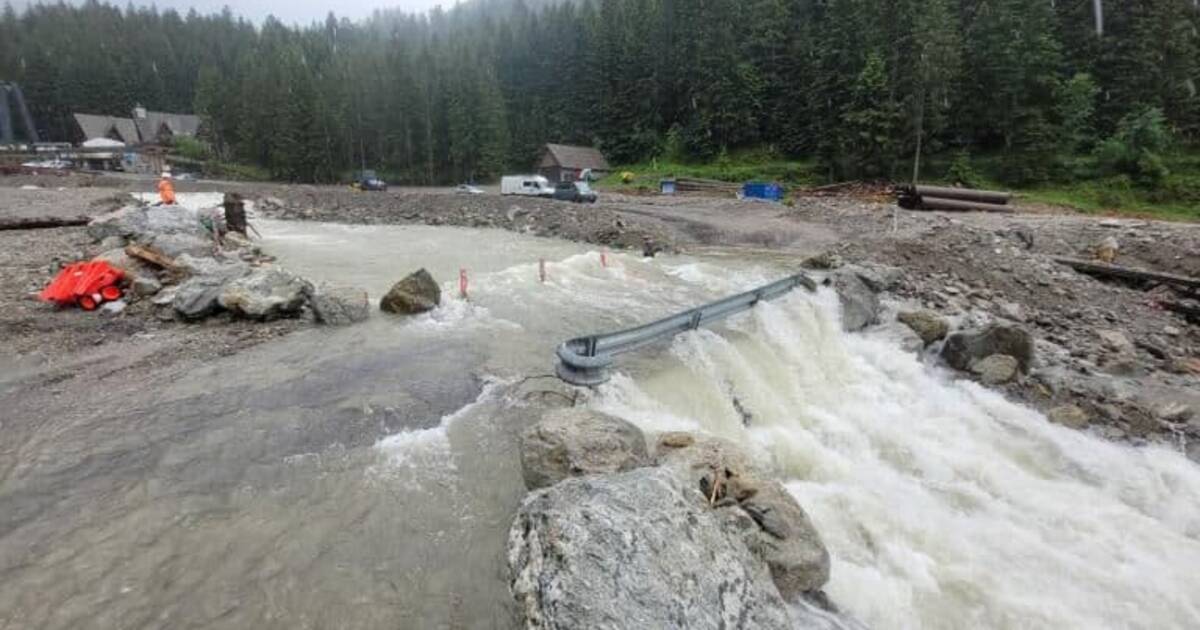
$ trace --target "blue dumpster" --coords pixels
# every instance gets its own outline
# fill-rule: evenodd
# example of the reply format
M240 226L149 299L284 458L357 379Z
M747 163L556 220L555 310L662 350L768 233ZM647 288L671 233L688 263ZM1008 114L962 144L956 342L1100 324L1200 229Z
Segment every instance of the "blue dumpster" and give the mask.
M743 188L743 195L745 198L762 199L779 202L783 200L784 196L784 190L781 185L773 183L747 182Z

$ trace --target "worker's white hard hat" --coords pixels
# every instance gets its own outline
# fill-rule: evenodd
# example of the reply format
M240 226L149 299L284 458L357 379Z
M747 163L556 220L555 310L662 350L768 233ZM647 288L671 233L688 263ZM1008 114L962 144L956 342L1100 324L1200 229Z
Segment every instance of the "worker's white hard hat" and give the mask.
M169 171L167 172L163 172L162 174L162 178L165 179L171 179L172 177L171 173Z

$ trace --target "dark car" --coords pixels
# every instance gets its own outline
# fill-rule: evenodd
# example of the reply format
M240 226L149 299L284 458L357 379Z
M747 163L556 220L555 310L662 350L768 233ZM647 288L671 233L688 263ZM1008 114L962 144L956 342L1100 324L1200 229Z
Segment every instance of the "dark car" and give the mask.
M388 187L387 183L378 177L375 171L371 170L357 171L354 176L354 180L351 186L357 190L368 191L387 191Z
M592 190L587 182L583 181L575 182L563 182L558 184L552 197L557 200L568 201L578 203L595 203L598 197L594 190Z

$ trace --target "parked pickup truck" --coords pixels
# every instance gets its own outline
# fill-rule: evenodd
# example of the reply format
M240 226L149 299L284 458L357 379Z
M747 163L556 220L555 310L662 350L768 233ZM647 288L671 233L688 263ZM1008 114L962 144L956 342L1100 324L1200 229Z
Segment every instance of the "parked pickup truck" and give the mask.
M558 185L554 192L553 199L578 203L595 203L599 197L586 181L578 181L576 182L563 182Z

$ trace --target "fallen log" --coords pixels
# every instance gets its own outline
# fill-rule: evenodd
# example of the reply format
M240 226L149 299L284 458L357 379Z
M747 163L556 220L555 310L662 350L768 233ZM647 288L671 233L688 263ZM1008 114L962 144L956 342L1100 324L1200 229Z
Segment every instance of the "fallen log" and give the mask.
M929 198L948 199L990 204L1007 205L1013 197L1010 193L1004 192L918 185L914 187L909 186L908 190L923 198Z
M0 218L0 231L46 229L68 227L85 226L92 220L84 215L76 217L45 217L23 218Z
M125 249L125 253L130 256L170 271L178 271L178 267L173 259L154 248L147 246L136 244L128 244Z
M1168 301L1164 301L1159 304L1166 310L1182 315L1185 320L1193 324L1200 324L1200 307L1198 307L1178 302Z
M1055 257L1055 262L1071 267L1081 273L1096 276L1107 277L1164 284L1185 289L1194 292L1200 291L1200 278L1143 270L1093 261L1088 261L1064 257Z
M903 208L913 210L939 211L970 212L1012 213L1016 212L1012 207L1004 205L940 198L902 195L899 200L899 205Z

